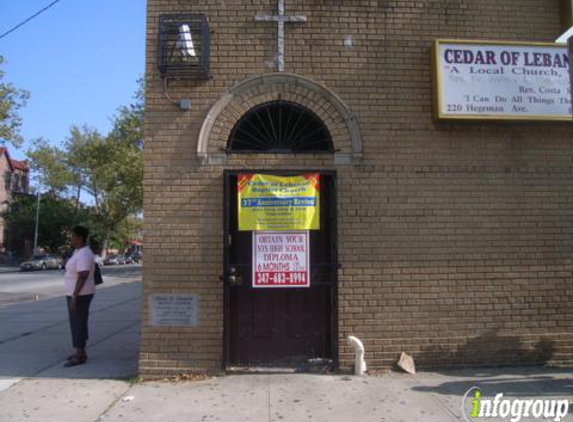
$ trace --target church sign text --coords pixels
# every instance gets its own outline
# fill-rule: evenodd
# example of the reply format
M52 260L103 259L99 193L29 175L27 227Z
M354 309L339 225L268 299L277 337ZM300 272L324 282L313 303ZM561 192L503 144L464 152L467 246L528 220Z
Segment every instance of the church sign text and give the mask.
M518 43L490 42L482 43L462 41L437 40L433 46L434 115L438 119L480 119L503 120L555 120L572 121L571 91L569 73L569 58L566 45L543 43Z

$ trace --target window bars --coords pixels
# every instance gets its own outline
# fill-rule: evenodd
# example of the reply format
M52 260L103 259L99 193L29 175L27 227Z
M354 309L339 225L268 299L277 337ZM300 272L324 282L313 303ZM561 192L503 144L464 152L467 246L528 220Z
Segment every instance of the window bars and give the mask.
M210 30L206 16L202 14L175 14L171 15L161 15L159 19L159 58L158 63L162 78L193 79L206 79L210 77Z
M264 153L334 153L333 143L328 129L319 117L311 111L297 104L286 101L273 101L255 107L248 111L238 122L233 129L227 147L226 152L241 153L253 152Z

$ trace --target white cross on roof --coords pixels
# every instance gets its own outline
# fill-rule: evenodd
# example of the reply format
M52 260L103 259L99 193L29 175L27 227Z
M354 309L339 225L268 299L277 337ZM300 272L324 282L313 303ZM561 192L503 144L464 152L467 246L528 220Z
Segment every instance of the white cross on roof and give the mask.
M278 44L277 65L277 69L280 73L284 71L285 62L284 58L285 46L285 37L284 24L287 23L307 22L307 17L303 15L285 15L285 9L284 0L278 0L278 15L256 15L255 20L259 22L262 21L270 21L278 23Z

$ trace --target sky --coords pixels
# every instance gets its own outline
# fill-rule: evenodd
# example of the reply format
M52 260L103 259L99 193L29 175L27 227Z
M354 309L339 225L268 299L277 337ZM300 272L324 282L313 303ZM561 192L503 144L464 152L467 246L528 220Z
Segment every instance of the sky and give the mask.
M23 121L21 133L26 142L19 151L8 145L12 158L24 159L31 140L42 137L54 144L59 144L68 136L70 126L86 124L97 129L104 134L111 129L111 119L119 107L133 102L133 96L137 88L137 80L144 75L145 51L145 0L61 0L52 7L14 32L0 39L0 54L6 59L1 69L6 73L3 81L30 92L30 98L26 106L19 111ZM0 0L0 35L50 4L54 0Z

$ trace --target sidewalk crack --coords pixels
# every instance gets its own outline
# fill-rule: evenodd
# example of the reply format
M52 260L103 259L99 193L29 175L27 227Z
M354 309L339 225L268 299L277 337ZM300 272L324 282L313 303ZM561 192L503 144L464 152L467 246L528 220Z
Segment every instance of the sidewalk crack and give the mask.
M128 395L126 394L133 388L132 386L128 386L122 393L111 402L107 408L103 410L100 414L93 422L101 422L105 419L105 415L117 404L118 404L120 400L124 397Z

